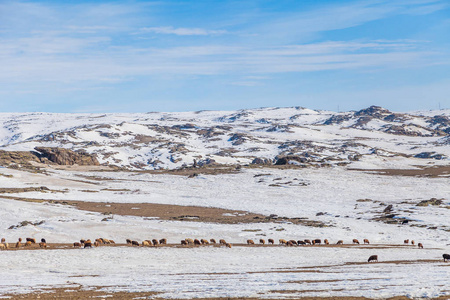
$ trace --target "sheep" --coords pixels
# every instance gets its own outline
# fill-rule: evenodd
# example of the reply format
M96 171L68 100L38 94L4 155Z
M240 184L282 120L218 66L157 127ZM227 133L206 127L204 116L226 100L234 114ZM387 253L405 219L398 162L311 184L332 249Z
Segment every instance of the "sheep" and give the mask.
M40 248L47 248L47 244L44 242L40 242L39 244Z
M324 244L329 245L329 243L328 239L324 239Z
M219 242L221 244L226 245L227 243L224 239L220 239Z
M132 244L132 241L130 239L126 239L127 244Z
M409 244L409 239L405 239L407 240L404 240L404 244Z
M92 243L89 241L90 242L86 241L84 244L84 248L92 248Z
M450 254L443 254L443 256L444 262L449 261L450 261Z
M273 245L274 244L274 240L272 239L268 239L268 243Z
M307 244L311 245L312 244L310 240L309 239L305 239L304 241L306 245Z
M294 240L290 240L288 241L292 243L292 245L297 246L298 245L296 241Z
M139 248L139 242L135 241L132 241L131 244L133 246L138 246Z
M360 244L358 240L357 239L353 239L352 243L353 241L353 244Z
M103 242L105 244L110 244L111 243L110 240L102 238L100 238Z
M190 238L185 239L185 241L190 245L194 244L194 240Z
M304 241L300 240L298 240L297 243L299 245L306 245L306 243Z
M422 248L421 249L423 248L423 244L422 243L418 243L418 248Z
M279 243L280 245L284 245L288 243L287 242L285 239L279 239Z
M157 246L159 243L160 242L156 239L152 239L152 242L153 246Z
M194 239L194 245L201 245L201 244L200 240L196 239Z
M247 242L248 245L254 245L254 241L250 239L248 239Z
M26 238L27 243L29 241L34 244L36 243L36 239L34 238Z
M149 247L150 245L151 244L147 241L143 241L142 243L142 247L143 246Z
M186 240L185 240L181 240L181 245L186 245L187 247L188 243Z
M374 261L378 262L378 256L376 255L371 255L368 260L368 262Z
M159 242L162 246L163 245L167 244L167 239L165 238L161 239L160 238Z
M200 241L202 245L209 245L209 244L208 240L204 239L201 239Z
M100 242L96 240L94 243L95 248L96 247L99 247L100 246Z
M31 246L32 244L32 242L31 241L27 241L25 244L25 247Z
M89 239L84 242L86 243L91 243L92 245L92 241Z
M210 241L212 244L216 244L216 240L212 238L211 240L210 238Z
M260 244L264 245L265 244L265 240L264 239L260 239L259 242Z
M44 243L46 243L46 239L45 238L41 238L41 242Z
M335 244L339 245L343 245L343 240L337 240L339 241Z
M412 245L415 245L415 241L413 239L411 242Z
M73 245L74 248L77 248L75 247L81 248L81 246L82 244L78 242L74 242Z
M115 241L113 240L109 240L110 242L110 244L115 244Z
M96 239L94 245L97 244L99 245L104 243L103 242L102 239L98 239L100 238ZM96 246L97 248L97 245Z
M19 248L21 246L22 238L19 238L17 244L16 242L15 248Z
M1 243L5 243L5 238L2 238L1 241Z
M80 241L81 244L84 244L85 242L84 238L83 240L82 238Z
M5 244L4 243L0 243L0 250L5 250L6 248Z
M365 239L363 240L364 244L370 244L369 240L367 239Z
M224 245L228 248L232 248L232 247L231 243L227 243Z
M314 244L321 244L321 239L315 239L314 242Z
M291 241L287 241L286 246L291 247L289 246L294 246L292 242Z

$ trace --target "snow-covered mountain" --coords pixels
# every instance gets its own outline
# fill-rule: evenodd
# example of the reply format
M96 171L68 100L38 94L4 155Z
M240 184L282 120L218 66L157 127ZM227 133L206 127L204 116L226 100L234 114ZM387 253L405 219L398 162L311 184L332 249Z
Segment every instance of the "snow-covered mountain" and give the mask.
M383 167L396 168L419 165L447 164L450 156L450 110L424 111L405 113L395 113L380 107L372 106L364 110L345 112L318 111L301 107L252 109L233 111L208 111L168 113L162 112L95 114L23 113L0 113L0 150L13 151L31 151L36 147L60 147L77 151L82 149L91 154L95 154L100 163L138 169L179 168L185 166L192 166L195 160L198 165L214 163L221 164L292 164L310 166L348 165L352 167L378 168Z

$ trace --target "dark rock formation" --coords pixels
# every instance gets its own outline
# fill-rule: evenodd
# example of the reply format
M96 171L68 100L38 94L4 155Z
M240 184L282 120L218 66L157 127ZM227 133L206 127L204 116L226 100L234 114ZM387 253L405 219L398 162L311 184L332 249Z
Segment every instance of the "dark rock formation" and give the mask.
M266 158L260 158L258 157L252 160L251 164L264 165L271 165L272 163L272 161Z
M87 153L84 151L80 150L76 152L71 150L62 148L44 147L36 147L35 150L39 152L39 155L41 162L48 162L45 160L55 163L59 165L75 165L73 164L82 165L100 165L96 157Z

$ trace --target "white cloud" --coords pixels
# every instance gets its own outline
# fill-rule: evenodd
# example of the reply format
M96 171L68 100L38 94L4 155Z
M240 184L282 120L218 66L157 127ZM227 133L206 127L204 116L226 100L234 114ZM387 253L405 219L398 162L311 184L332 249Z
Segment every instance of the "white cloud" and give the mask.
M216 35L226 34L228 32L224 30L210 30L199 28L176 28L169 26L165 26L167 27L149 27L141 28L140 31L143 32L147 32L159 34L170 34L182 36L193 36L197 35L201 36Z

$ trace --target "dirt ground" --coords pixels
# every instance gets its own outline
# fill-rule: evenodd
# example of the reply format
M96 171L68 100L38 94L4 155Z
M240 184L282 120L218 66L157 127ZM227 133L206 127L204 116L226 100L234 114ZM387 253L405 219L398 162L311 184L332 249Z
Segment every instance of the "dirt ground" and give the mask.
M80 287L70 288L49 289L27 294L13 295L3 295L2 298L14 300L23 300L40 299L44 300L49 299L79 300L86 299L117 299L121 300L128 299L151 299L160 300L165 299L158 297L158 293L152 292L109 292L102 290L104 287L97 287L87 290ZM372 298L358 297L307 297L295 298L287 296L286 299L317 300L367 300ZM252 300L263 299L261 298L248 297L250 298L194 298L197 300L237 300L239 299ZM410 298L403 296L398 296L394 297L388 298L384 300L409 300ZM441 300L448 299L448 297L441 297L437 298L426 298L430 300ZM263 297L267 300L272 300L269 298Z
M375 173L380 175L397 176L410 176L429 177L450 176L450 166L437 166L433 167L416 169L348 169L353 170L367 172Z

